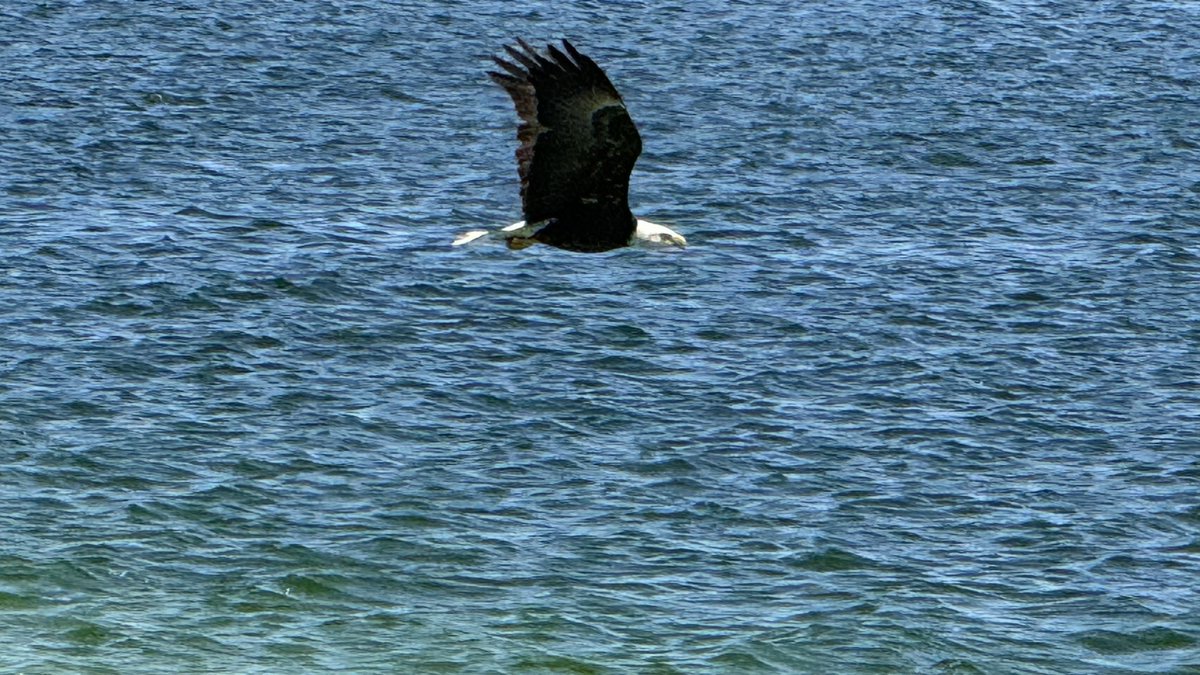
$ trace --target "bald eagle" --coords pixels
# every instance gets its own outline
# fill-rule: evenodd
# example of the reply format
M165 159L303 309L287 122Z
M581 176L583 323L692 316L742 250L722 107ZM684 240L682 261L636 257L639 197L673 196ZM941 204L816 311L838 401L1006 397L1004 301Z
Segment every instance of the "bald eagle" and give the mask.
M632 245L686 246L685 237L667 227L636 218L627 204L629 177L642 148L640 136L620 95L600 67L564 39L561 49L549 44L544 56L519 38L518 47L504 46L511 61L492 57L502 71L487 74L510 95L519 117L517 159L524 220L497 231L474 230L463 234L452 243L459 246L487 236L504 239L511 250L540 243L576 252L601 252Z

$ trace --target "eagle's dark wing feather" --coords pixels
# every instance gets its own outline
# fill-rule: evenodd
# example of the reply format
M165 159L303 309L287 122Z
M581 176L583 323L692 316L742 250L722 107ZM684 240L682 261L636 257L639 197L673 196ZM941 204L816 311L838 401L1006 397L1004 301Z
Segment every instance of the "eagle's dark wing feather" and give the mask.
M564 39L561 50L551 44L543 56L524 41L518 40L519 47L504 47L510 60L494 59L502 71L488 73L511 97L521 121L518 131L519 146L516 152L525 220L532 223L553 219L578 222L581 226L610 219L608 214L628 214L628 179L641 149L641 139L616 89L597 64ZM584 212L604 213L605 217L576 217Z

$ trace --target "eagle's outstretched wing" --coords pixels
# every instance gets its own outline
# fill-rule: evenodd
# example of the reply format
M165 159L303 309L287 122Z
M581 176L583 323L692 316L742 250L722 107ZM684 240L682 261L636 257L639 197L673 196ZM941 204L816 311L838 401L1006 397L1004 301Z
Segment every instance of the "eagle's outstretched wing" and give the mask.
M504 47L511 61L493 58L504 72L489 72L490 77L504 88L511 97L521 121L518 131L519 147L516 152L525 222L533 223L593 209L627 212L629 176L641 150L641 138L623 103L622 98L599 66L564 39L561 50L551 44L543 56L519 38L518 47Z

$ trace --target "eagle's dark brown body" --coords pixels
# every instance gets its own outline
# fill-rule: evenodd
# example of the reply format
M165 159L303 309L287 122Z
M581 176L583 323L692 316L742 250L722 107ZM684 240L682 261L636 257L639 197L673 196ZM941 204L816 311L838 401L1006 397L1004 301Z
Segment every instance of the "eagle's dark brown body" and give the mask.
M573 251L599 252L629 245L638 224L627 203L630 174L641 150L641 138L616 89L596 63L563 40L562 50L550 44L544 56L520 39L517 47L505 47L510 60L494 59L503 71L488 73L511 97L521 121L518 131L519 146L516 152L525 222L544 225L525 239Z

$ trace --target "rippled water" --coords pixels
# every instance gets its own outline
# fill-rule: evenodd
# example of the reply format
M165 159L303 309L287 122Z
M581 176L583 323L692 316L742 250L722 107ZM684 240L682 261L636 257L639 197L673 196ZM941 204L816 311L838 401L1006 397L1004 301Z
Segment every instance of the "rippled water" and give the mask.
M928 672L951 673L1200 672L1200 5L1168 2L664 3L147 2L17 1L0 8L0 400L0 670L7 672ZM641 128L646 147L632 186L637 214L678 227L693 245L687 251L577 255L551 249L449 248L457 231L518 220L511 104L484 76L490 55L518 34L541 42L566 35L608 68Z

